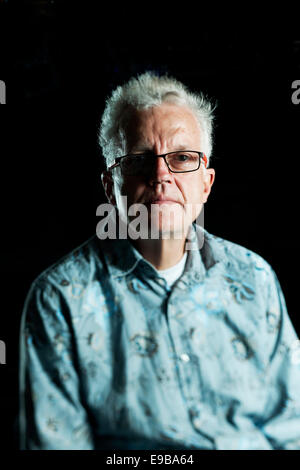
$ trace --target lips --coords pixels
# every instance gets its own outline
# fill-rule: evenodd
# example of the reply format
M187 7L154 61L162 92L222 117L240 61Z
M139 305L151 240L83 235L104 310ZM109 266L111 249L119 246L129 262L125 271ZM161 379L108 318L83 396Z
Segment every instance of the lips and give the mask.
M171 198L165 197L155 197L149 200L148 200L146 204L173 204L175 203L180 204L179 201L176 200Z
M151 201L150 204L173 204L178 203L177 201L169 200L153 200L155 201Z

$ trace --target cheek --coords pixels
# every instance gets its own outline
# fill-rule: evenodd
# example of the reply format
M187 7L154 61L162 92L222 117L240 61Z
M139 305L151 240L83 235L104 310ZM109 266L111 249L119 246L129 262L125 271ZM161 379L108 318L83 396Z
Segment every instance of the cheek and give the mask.
M128 206L134 203L139 201L144 191L144 185L141 185L135 178L131 177L127 177L126 180L124 180L120 186L120 195L124 196L128 196L127 197Z
M203 193L204 189L203 180L198 174L196 178L194 175L186 175L185 174L186 178L177 181L177 185L183 196L185 203L194 204L198 204L203 202Z

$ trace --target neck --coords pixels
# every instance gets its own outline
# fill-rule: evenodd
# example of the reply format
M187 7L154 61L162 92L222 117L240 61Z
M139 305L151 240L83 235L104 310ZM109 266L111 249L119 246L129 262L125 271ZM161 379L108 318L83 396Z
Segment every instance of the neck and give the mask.
M184 254L185 238L180 239L139 239L131 241L133 245L141 254L145 259L149 262L158 270L162 270L167 269L173 266L179 262L182 258Z

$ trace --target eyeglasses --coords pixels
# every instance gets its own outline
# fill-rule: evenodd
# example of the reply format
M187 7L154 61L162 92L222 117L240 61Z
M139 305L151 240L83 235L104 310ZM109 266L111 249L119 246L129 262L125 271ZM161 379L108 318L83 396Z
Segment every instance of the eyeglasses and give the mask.
M116 158L114 164L107 169L110 170L118 166L120 166L122 174L126 176L147 175L153 169L154 159L155 158L163 157L169 171L176 173L182 173L196 171L199 169L201 160L205 155L203 152L185 150L181 151L175 151L160 155L136 154L130 154Z

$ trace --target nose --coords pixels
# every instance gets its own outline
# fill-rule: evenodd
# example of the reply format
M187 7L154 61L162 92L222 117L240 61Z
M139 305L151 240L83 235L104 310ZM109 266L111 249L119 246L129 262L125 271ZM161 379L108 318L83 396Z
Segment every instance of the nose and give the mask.
M170 182L171 180L171 174L165 161L163 157L157 157L159 158L154 158L152 169L149 180L150 184L156 184L164 182Z

